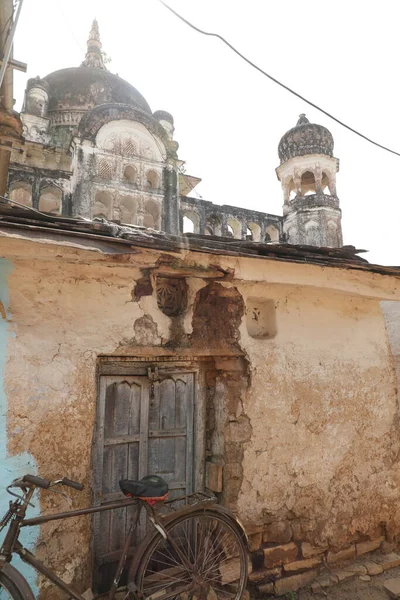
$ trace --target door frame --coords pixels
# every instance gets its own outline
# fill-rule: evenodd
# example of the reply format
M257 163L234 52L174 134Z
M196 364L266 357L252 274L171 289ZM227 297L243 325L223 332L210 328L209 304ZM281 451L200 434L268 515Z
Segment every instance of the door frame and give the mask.
M164 372L180 370L194 373L193 454L193 491L203 490L205 483L205 474L206 418L206 375L207 367L213 369L214 360L210 357L154 356L125 357L117 356L99 356L97 366L97 374L96 413L93 433L91 470L91 484L93 504L98 505L102 503L99 491L101 487L101 474L98 468L99 436L100 412L101 408L99 400L100 396L101 377L105 375L126 376L148 376L148 368L157 367Z

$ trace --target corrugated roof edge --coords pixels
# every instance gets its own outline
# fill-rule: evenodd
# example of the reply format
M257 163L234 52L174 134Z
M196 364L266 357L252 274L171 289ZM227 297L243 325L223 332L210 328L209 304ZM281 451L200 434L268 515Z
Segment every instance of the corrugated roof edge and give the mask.
M90 246L103 253L128 253L127 245L177 252L186 249L195 252L266 259L349 269L363 270L387 275L400 276L400 267L378 265L370 263L358 255L367 251L357 249L353 246L345 246L341 248L334 248L272 243L264 243L195 234L184 234L180 236L174 236L166 233L131 225L120 225L101 219L89 220L49 215L28 210L11 208L7 205L0 205L0 229L19 229L22 236L31 237L26 233L41 232L41 238L46 231L57 237L57 243L62 244L64 236L66 242L73 237L90 239Z

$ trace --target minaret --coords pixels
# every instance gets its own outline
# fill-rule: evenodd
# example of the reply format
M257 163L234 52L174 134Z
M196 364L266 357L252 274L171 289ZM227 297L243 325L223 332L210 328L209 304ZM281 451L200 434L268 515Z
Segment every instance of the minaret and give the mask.
M84 66L103 70L107 70L104 64L103 58L101 50L102 45L100 39L99 29L97 20L94 18L91 29L87 43L87 52L85 58L81 66Z
M336 191L336 173L339 169L339 160L333 156L334 141L331 133L323 126L311 123L302 113L295 127L289 130L281 139L278 148L278 152L281 165L275 170L281 183L284 195L283 216L283 232L287 243L317 246L342 247L341 212Z

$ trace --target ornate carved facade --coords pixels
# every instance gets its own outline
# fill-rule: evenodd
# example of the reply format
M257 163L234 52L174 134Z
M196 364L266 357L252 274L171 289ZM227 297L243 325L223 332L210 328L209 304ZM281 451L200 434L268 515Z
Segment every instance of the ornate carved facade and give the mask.
M284 242L322 246L342 246L341 214L336 193L336 174L340 163L333 155L333 137L325 127L309 123L303 114L296 125L282 137L278 150L281 164L276 171L284 192L283 216L226 205L219 205L187 196L201 180L181 172L183 162L177 158L178 143L173 139L174 123L171 114L159 110L153 113L144 97L129 83L108 71L104 63L97 21L94 21L89 36L86 56L81 66L64 69L28 81L21 118L25 143L12 153L7 192L12 201L54 214L91 219L96 217L177 234L188 232L262 242Z

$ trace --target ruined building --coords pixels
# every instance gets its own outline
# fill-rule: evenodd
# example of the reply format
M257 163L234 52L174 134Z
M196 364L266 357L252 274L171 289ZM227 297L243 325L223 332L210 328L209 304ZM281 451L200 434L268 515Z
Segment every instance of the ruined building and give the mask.
M338 168L330 132L304 118L280 140L278 176L283 188L283 217L198 201L185 196L199 179L181 174L171 115L161 112L152 113L145 99L129 84L104 69L97 28L94 23L84 64L29 81L22 118L25 144L12 154L8 194L23 206L0 203L0 481L6 484L15 476L29 472L53 479L64 476L86 484L83 492L72 491L73 508L83 508L91 502L101 505L121 497L117 480L159 473L169 483L171 499L196 490L209 489L241 518L250 539L249 588L253 598L283 596L332 569L343 560L363 559L367 552L398 541L400 481L400 423L399 418L400 344L398 332L400 268L370 264L351 247L342 247L341 222L335 179ZM90 586L101 592L112 579L132 514L123 508L90 521L87 517L44 524L22 537L41 559L82 592ZM64 497L42 493L32 513L70 509ZM62 600L62 596L27 569L23 571L41 600ZM184 215L193 220L195 232L185 237L179 234ZM8 509L8 498L0 485L0 514ZM26 210L31 204L43 213Z
M12 156L8 188L9 198L51 214L88 218L101 217L117 222L142 226L177 234L184 231L184 220L189 218L194 233L222 236L245 240L283 242L335 247L342 246L341 217L335 179L339 163L333 156L333 137L325 127L309 123L305 115L301 115L297 125L284 135L279 144L280 165L276 172L282 186L284 199L283 217L228 205L219 206L208 201L192 198L188 195L201 179L182 173L183 161L178 158L178 143L173 139L174 121L169 113L159 110L153 113L144 97L128 82L109 72L104 64L98 27L95 20L89 36L86 56L81 66L64 69L28 81L21 118L26 145L21 149L15 149Z

